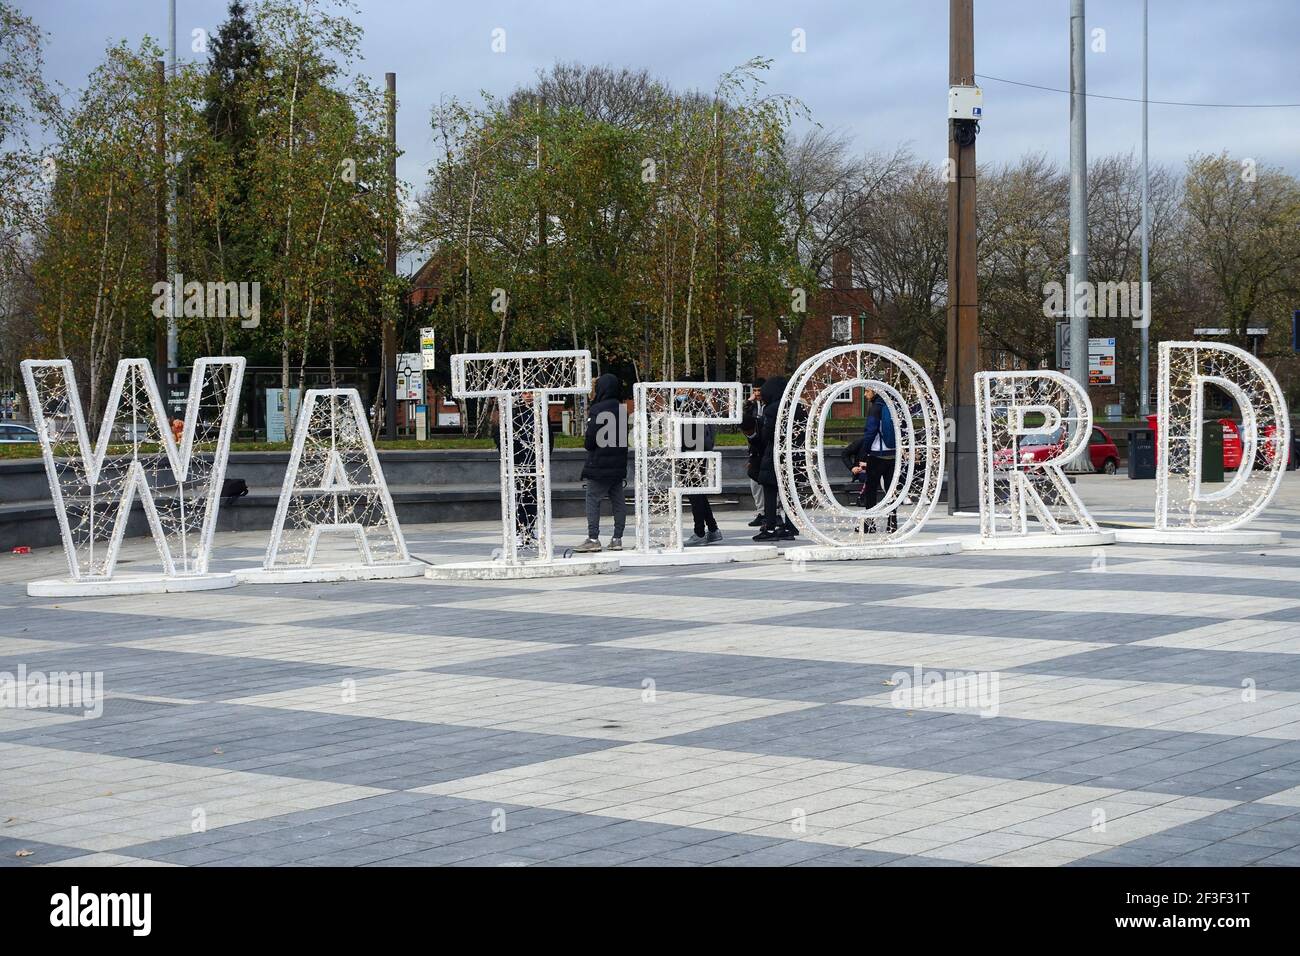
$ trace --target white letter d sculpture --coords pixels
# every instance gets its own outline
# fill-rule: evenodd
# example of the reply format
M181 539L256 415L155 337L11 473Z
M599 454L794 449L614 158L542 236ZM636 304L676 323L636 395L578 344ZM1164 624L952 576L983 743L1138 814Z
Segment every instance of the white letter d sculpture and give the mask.
M1212 342L1162 342L1159 346L1155 528L1117 532L1120 542L1186 544L1279 544L1280 532L1243 530L1243 526L1265 509L1280 485L1290 449L1289 417L1283 395L1275 377L1259 359L1239 347ZM1209 492L1202 487L1201 474L1205 387L1212 384L1231 397L1240 410L1242 455L1239 467L1223 487Z
M193 368L181 439L177 443L148 362L142 359L121 360L114 376L96 446L92 448L70 360L25 360L21 366L35 429L38 434L71 577L33 581L28 586L29 596L58 596L155 593L231 587L237 582L234 574L208 572L220 498L245 365L243 357L199 358ZM162 565L162 574L115 574L119 550L138 495ZM111 454L113 444L126 446L123 453Z
M427 566L410 558L358 393L354 388L310 389L305 395L294 430L294 440L262 568L238 571L239 581L252 584L364 580L422 576ZM350 549L350 561L317 561L323 536L341 536Z

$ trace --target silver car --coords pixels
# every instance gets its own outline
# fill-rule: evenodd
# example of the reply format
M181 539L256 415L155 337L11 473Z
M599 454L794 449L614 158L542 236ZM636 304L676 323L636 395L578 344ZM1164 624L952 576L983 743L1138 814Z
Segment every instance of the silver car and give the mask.
M39 435L35 430L28 426L14 423L0 422L0 443L39 442Z

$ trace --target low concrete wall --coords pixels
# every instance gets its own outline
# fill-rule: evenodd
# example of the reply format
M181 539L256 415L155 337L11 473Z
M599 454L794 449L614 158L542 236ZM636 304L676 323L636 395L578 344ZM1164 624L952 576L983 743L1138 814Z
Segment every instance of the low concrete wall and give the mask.
M499 457L495 449L473 450L381 451L379 456L400 521L413 524L459 521L500 520ZM43 547L59 545L60 537L42 459L0 462L0 551L17 546ZM264 530L271 526L289 458L289 452L233 452L228 460L227 477L246 480L250 495L222 502L218 526L223 531ZM582 468L586 453L579 449L557 449L552 452L552 508L554 516L565 517L583 514ZM723 467L723 495L713 500L722 507L754 507L745 475L746 449L742 447L721 448ZM127 532L130 536L148 535L148 526L138 501L134 506ZM634 462L630 462L627 496L631 497Z

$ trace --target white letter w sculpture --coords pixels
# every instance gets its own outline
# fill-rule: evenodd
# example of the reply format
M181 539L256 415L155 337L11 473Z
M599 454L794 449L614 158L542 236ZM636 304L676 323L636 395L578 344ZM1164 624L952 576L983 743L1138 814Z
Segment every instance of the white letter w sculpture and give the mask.
M92 450L71 361L67 360L24 360L22 371L35 426L38 432L71 579L31 582L27 593L40 596L159 592L227 587L236 583L234 575L208 573L225 471L245 365L243 357L199 358L193 367L182 435L178 445L161 401L149 363L142 359L121 360L114 376L96 444ZM114 576L118 554L137 494L162 563L163 574ZM112 445L126 446L116 455Z

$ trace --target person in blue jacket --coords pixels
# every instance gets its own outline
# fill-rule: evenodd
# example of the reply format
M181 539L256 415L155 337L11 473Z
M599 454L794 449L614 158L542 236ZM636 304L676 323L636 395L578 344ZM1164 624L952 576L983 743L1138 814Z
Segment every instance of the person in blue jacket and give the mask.
M852 471L865 480L860 504L868 508L874 507L881 492L885 491L893 476L896 466L897 428L889 405L869 387L865 392L869 405L859 455L863 458ZM887 521L887 533L897 529L897 516L896 511L889 514ZM867 520L864 530L872 534L876 529L874 520Z

